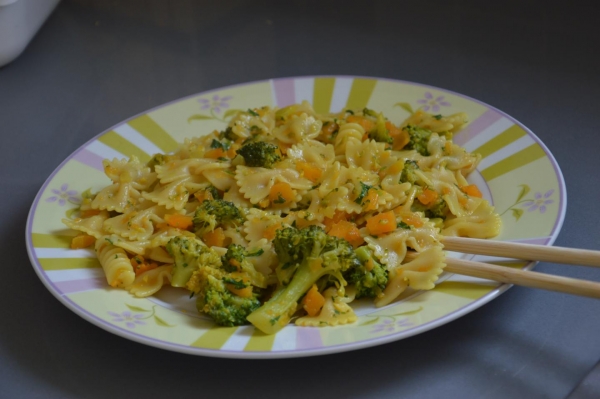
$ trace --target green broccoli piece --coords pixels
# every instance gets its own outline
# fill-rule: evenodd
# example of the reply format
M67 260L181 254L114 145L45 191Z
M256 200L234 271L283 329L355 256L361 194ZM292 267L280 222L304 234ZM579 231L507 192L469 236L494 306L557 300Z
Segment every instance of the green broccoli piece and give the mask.
M237 152L237 154L243 157L246 165L252 167L257 167L272 168L275 163L281 160L281 157L279 153L279 149L275 144L259 141L257 142L250 142L242 146Z
M358 267L360 263L352 247L346 240L335 237L328 236L322 228L315 226L310 226L302 229L291 227L278 230L273 243L279 260L278 270L285 267L295 269L291 279L287 285L282 285L266 303L249 315L247 319L257 328L267 334L274 334L288 324L296 310L298 301L321 277L331 276L337 279L343 287L346 283L341 273L354 267Z
M248 295L240 296L233 292L247 288L249 284L245 282L243 278L227 273L223 268L207 267L202 267L194 272L187 286L196 296L196 306L199 312L207 314L214 320L216 324L223 326L235 326L248 324L247 316L260 307L260 301L257 294L251 291Z
M383 113L377 113L369 109L365 108L363 111L363 115L377 118L375 128L372 132L368 132L369 138L378 142L382 142L390 144L394 141L389 134L389 130L385 127L386 120Z
M240 210L231 202L220 199L215 199L213 200L205 200L196 210L193 218L193 222L196 229L196 234L201 235L209 231L213 231L218 226L236 225L244 223L244 217Z
M193 273L201 267L221 267L221 259L216 252L196 239L184 236L176 236L170 240L166 245L167 252L174 258L174 265L172 275L171 285L175 287L184 287L190 279Z
M419 177L415 173L415 171L420 169L416 161L410 160L405 160L404 167L400 176L399 183L409 182L414 185Z
M408 150L416 150L420 154L424 156L429 156L430 154L427 147L428 147L429 140L433 132L427 129L409 125L407 125L402 129L408 132L410 139L408 144L404 148Z
M359 265L348 270L344 275L349 284L353 284L356 289L356 298L367 297L373 298L378 297L382 293L386 286L388 281L388 272L386 268L374 259L372 251L368 247L364 246L356 249L355 253L360 262Z
M449 214L449 209L447 204L445 200L439 197L433 204L424 205L418 201L413 202L411 209L412 212L423 212L426 217L430 219L440 219L445 220L447 215Z
M254 265L246 258L250 257L259 256L265 251L261 249L250 254L242 245L232 244L228 246L227 253L222 258L223 269L229 272L242 272L249 276L251 284L260 288L266 288L267 284L266 277L255 269Z

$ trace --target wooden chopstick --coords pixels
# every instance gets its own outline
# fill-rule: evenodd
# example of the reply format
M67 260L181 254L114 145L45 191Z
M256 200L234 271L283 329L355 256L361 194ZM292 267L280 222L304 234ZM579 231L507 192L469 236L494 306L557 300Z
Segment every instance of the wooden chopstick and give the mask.
M600 267L600 251L585 250L560 247L547 246L501 241L456 237L443 237L443 242L445 249L465 253L529 260L543 261L548 262Z
M600 283L596 282L546 274L484 263L455 258L447 257L444 271L516 285L547 290L600 299ZM408 252L406 258L408 260L413 260L417 253L412 252Z

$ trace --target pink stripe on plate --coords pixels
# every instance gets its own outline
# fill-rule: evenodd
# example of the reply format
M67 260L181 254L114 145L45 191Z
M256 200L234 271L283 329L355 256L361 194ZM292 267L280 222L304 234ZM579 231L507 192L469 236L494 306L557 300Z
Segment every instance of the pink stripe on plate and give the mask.
M67 294L78 292L107 288L108 286L106 278L102 277L94 277L96 278L85 279L66 281L54 282L55 287L64 295Z
M279 79L277 80L273 80L272 83L274 89L275 97L275 102L278 107L284 107L295 103L295 98L294 79Z
M308 327L304 327L300 328L297 328L296 346L296 350L311 349L319 348L323 347L321 335L318 328Z
M488 109L478 118L474 121L468 124L466 128L456 134L453 139L454 143L462 146L474 137L481 133L483 131L497 121L502 118L502 115L494 110Z
M101 171L105 171L102 164L103 158L93 153L86 149L82 149L76 153L72 158L82 163Z

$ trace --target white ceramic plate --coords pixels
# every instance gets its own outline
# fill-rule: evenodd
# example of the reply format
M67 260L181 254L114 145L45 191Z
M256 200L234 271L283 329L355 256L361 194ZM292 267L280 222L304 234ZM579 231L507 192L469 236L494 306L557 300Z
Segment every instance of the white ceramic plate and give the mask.
M415 335L449 322L485 304L506 290L506 285L454 275L445 275L433 290L420 292L405 297L386 307L377 309L366 301L357 306L358 321L350 325L322 328L288 326L275 335L267 336L249 326L220 328L196 312L193 302L179 290L164 288L156 297L138 299L123 291L110 288L92 250L68 250L72 233L60 222L77 208L82 192L90 188L95 192L108 184L101 162L103 158L124 158L134 154L144 162L154 153L171 151L185 138L223 129L234 110L267 105L281 107L307 99L319 113L337 112L343 109L367 107L381 111L396 124L416 109L445 114L463 111L469 115L471 123L453 139L457 143L484 156L479 168L470 177L481 189L502 216L503 232L497 239L551 245L559 234L566 208L566 193L563 178L556 161L541 141L523 125L501 111L474 99L442 89L415 83L367 77L328 76L278 79L249 83L217 89L180 99L135 116L107 130L86 143L64 161L49 177L36 196L27 221L26 239L29 255L35 271L46 286L63 304L85 319L106 330L132 340L164 349L198 355L238 358L277 358L305 356L341 352L382 344ZM512 267L532 267L525 262Z

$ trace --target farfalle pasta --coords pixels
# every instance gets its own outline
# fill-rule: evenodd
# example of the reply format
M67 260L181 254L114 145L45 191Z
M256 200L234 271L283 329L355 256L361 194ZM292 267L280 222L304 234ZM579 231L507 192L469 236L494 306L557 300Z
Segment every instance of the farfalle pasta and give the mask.
M145 165L137 159L104 161L104 167L111 184L94 194L87 192L77 216L63 221L67 226L93 238L76 242L96 241L95 248L109 285L142 297L156 294L164 284L190 291L200 312L211 317L219 325L230 326L251 323L266 333L275 333L293 320L300 326L332 326L356 322L352 302L367 298L378 307L392 303L406 290L431 290L445 267L442 235L489 238L498 234L502 225L498 214L467 177L477 166L482 156L470 153L452 142L452 135L468 123L466 114L432 115L419 109L404 121L389 121L383 114L366 108L319 116L307 102L282 108L261 107L237 113L223 130L187 140L173 154L157 154Z

